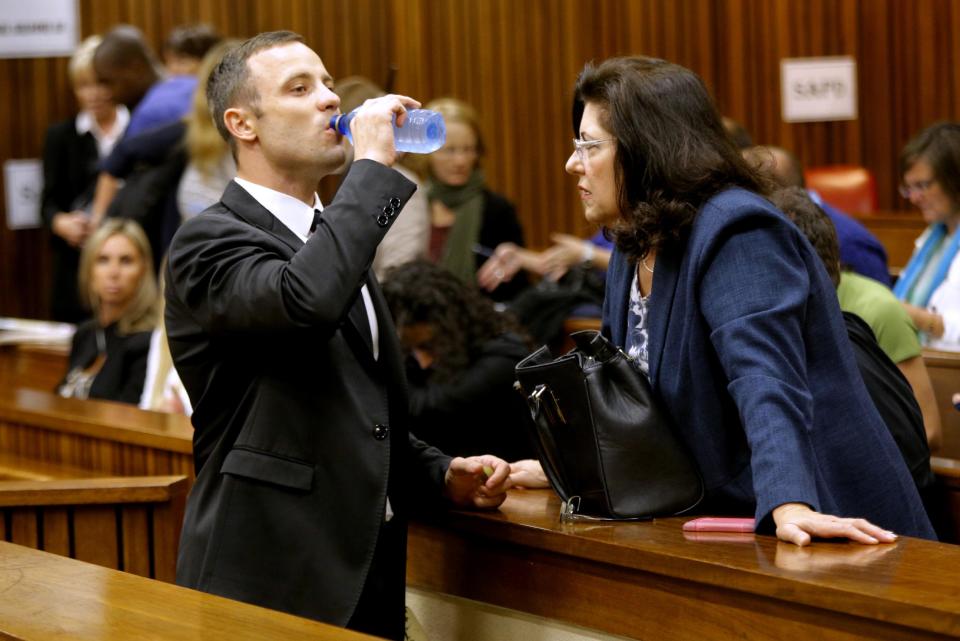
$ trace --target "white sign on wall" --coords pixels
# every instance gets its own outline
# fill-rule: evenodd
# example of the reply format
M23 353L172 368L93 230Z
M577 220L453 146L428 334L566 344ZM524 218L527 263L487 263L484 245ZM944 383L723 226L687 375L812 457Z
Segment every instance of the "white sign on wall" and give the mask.
M30 58L64 56L70 56L77 47L79 27L77 0L0 0L0 58Z
M7 225L9 229L23 229L39 227L41 223L40 215L41 195L43 182L42 167L41 161L36 159L9 160L4 163L4 188L6 200Z
M857 78L856 61L851 57L825 57L821 58L805 58L783 59L781 63L781 75L782 117L785 122L804 122L857 119Z

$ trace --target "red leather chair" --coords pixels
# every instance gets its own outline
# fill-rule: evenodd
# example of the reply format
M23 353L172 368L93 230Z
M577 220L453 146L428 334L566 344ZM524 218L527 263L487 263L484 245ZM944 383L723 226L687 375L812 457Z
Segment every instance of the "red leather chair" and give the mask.
M831 165L807 168L804 172L806 187L817 191L827 203L847 213L860 213L876 211L878 207L876 183L873 174L864 167L852 165Z

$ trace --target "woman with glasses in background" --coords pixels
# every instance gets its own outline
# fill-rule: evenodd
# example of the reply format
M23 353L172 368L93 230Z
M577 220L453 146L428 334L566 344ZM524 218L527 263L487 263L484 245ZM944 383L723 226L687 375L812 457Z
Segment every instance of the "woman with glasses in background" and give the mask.
M428 196L431 214L431 230L429 250L431 259L466 283L477 284L495 301L509 301L527 285L526 273L519 270L522 265L512 258L522 253L523 233L513 205L502 196L488 190L480 163L484 147L477 114L471 106L455 98L441 98L428 103L424 108L440 112L445 119L447 134L445 146L422 160L408 156L409 163L423 163L414 167L428 179Z
M769 185L744 160L728 135L700 77L683 67L652 58L630 56L587 65L576 83L573 110L575 149L565 166L576 177L587 220L608 228L616 245L608 271L603 318L604 333L630 356L638 375L647 377L698 464L708 493L702 511L756 517L756 530L802 546L816 537L839 537L866 544L888 543L901 534L934 539L934 534L904 460L864 387L846 332L834 287L819 257L799 230L764 197Z
M942 122L928 127L909 141L902 151L900 160L903 179L901 194L920 210L929 226L917 240L914 252L892 291L903 303L927 346L940 350L960 351L960 261L958 257L960 234L956 234L960 215L960 123Z

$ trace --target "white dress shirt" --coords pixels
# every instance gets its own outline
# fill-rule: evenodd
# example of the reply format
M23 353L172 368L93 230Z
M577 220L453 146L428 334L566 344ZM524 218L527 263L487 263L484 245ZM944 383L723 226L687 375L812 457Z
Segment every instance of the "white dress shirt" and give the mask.
M99 158L106 158L126 130L130 117L128 109L123 105L117 105L114 125L109 133L104 132L89 112L81 110L76 117L75 127L78 134L82 135L88 132L94 137L97 146Z

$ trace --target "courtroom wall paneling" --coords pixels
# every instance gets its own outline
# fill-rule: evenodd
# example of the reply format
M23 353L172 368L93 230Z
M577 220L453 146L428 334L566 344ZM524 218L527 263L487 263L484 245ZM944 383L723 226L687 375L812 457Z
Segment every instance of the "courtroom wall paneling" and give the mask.
M635 52L668 58L697 70L715 96L720 110L743 123L757 142L779 144L794 149L806 164L850 163L868 166L877 176L881 210L907 209L908 205L897 195L897 152L911 135L932 121L957 117L960 106L960 42L951 36L960 30L960 5L947 0L910 3L899 0L571 0L350 0L80 0L81 36L102 32L120 21L139 26L157 50L172 26L199 21L211 23L227 36L244 37L263 30L287 28L303 33L335 77L362 73L383 84L393 77L393 89L425 101L448 94L473 103L480 113L488 149L484 164L490 186L515 202L530 246L547 246L552 230L588 234L573 180L562 168L571 150L570 99L573 82L585 61ZM39 157L45 127L72 114L75 106L66 77L66 59L0 60L0 159ZM857 121L786 124L780 118L779 74L781 57L853 55L858 61L860 115ZM47 313L46 289L50 271L45 234L37 230L13 232L0 227L0 316L44 317Z

